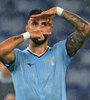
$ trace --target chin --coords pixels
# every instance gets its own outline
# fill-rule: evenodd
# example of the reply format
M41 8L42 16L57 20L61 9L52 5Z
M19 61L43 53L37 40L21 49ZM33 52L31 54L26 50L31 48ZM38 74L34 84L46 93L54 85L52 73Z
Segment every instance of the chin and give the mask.
M37 45L41 45L45 43L48 39L48 36L46 35L44 35L44 40L36 39L30 39Z

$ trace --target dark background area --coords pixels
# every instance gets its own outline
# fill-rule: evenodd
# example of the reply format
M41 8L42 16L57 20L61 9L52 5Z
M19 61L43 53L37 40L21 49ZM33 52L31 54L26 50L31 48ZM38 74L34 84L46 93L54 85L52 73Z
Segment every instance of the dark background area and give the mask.
M25 26L27 22L27 17L30 10L37 8L44 10L47 10L52 7L59 6L67 10L77 14L89 22L90 22L90 0L0 0L0 42L12 36L20 34L24 32L25 32ZM67 95L67 100L90 100L90 35L89 35L84 45L73 58L71 63L69 65L67 71L66 77ZM49 39L49 46L53 46L56 42L66 39L71 33L75 31L75 28L65 20L62 18L58 16L56 16L53 22L54 29L52 34ZM23 49L24 49L28 46L29 40L19 45L18 48ZM3 97L2 96L2 92L0 88L0 97ZM1 100L3 99L0 98L0 99ZM9 89L11 88L10 86ZM6 91L8 90L7 88ZM3 93L4 94L5 90ZM12 89L11 90L12 92Z

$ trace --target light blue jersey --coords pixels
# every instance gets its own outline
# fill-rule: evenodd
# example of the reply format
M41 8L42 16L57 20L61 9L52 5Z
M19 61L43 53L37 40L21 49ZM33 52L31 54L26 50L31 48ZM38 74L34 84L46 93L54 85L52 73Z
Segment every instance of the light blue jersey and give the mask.
M52 47L51 48L49 47L45 53L39 57L33 54L29 51L26 49L22 51L18 49L16 49L14 50L16 57L16 59L13 65L8 68L11 72L15 89L16 96L16 100L66 100L66 90L65 79L65 75L68 63L70 62L71 58L67 55L66 50L65 44L66 42L65 40L56 44Z

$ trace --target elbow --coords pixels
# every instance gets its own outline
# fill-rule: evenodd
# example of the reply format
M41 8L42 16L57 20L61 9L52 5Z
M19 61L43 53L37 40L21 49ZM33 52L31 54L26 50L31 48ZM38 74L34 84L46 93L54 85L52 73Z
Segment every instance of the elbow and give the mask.
M5 56L8 52L7 53L7 48L5 46L1 45L0 46L0 57L1 57Z
M90 35L90 23L88 26L89 33Z
M89 35L90 33L90 24L89 24L86 29L86 34Z
M87 37L90 33L90 24L89 24L85 26L82 31L79 32L82 33L84 37Z
M4 50L0 48L0 62L1 60L5 55Z

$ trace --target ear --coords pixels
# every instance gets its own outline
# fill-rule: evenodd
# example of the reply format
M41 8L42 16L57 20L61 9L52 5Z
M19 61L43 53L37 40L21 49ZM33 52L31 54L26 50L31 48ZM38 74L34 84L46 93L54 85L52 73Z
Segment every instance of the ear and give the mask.
M29 30L28 25L26 25L25 28L25 29L28 33Z

